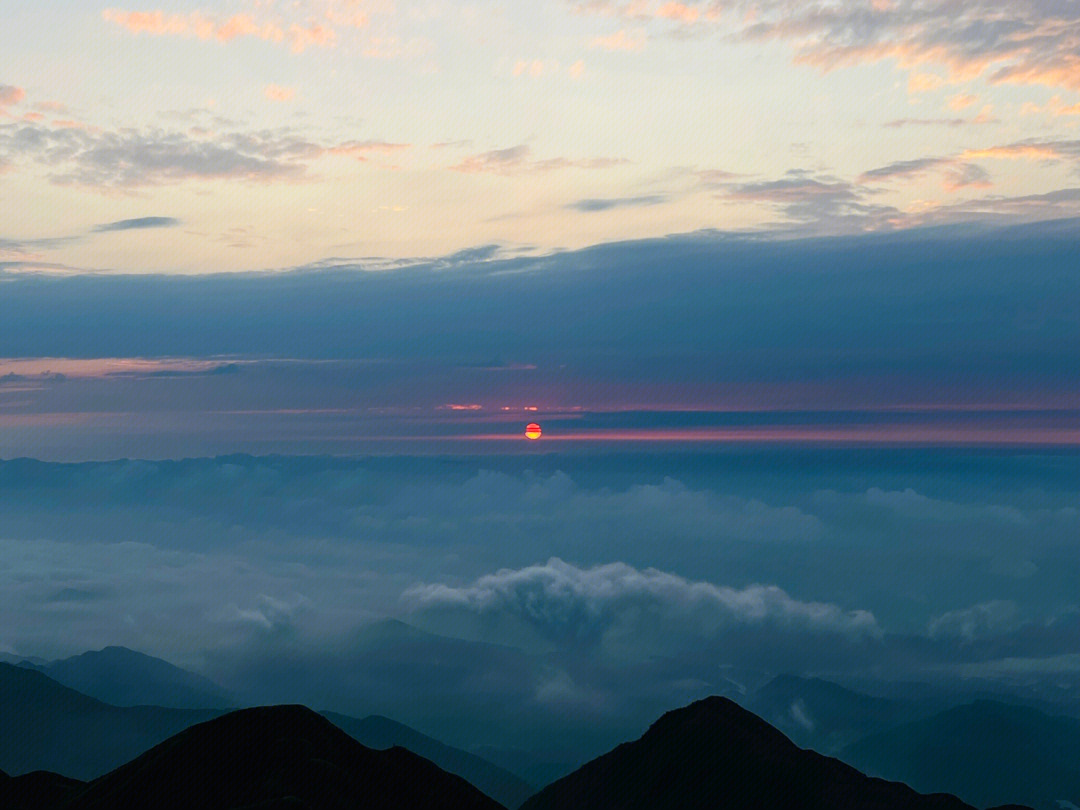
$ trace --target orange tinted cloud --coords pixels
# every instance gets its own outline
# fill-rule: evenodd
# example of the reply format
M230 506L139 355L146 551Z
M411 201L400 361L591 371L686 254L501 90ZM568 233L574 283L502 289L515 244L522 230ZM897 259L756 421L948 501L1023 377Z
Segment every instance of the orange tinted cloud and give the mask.
M25 92L23 88L9 85L0 85L0 107L16 104L25 99Z
M824 69L893 59L906 70L931 65L946 67L953 82L973 79L985 74L991 83L1039 84L1080 90L1080 57L1076 45L1080 30L1080 9L1069 3L1019 3L1008 0L982 0L966 4L952 0L893 0L873 4L869 14L863 1L794 4L778 0L753 0L742 5L750 12L742 34L752 39L774 39L788 41L796 51L796 61Z
M961 158L966 160L983 158L1000 159L1056 160L1067 156L1054 144L1013 144L979 149L969 149L962 153Z
M264 95L270 100L280 102L285 102L292 101L295 97L296 93L295 88L286 87L273 84L268 84L264 89Z
M665 2L656 12L656 16L662 18L676 20L682 22L694 22L700 17L700 10L696 7L687 5L680 2Z
M1044 112L1055 117L1075 116L1080 115L1080 103L1071 104L1067 104L1062 100L1060 96L1054 95L1047 103L1045 107L1040 107L1034 103L1028 102L1023 105L1022 114L1036 114Z
M409 148L412 144L369 140L370 141L351 141L327 148L325 152L330 155L354 157L360 160L366 159L366 154L370 152L393 152Z
M646 37L641 31L630 33L622 29L613 34L606 36L595 37L591 43L591 47L611 51L640 51L645 47Z
M293 23L286 28L276 22L259 22L250 14L238 13L225 18L212 17L197 11L186 14L165 12L161 10L145 11L126 11L118 9L105 9L102 18L136 35L145 34L156 36L177 36L224 42L246 37L277 43L288 41L292 51L298 53L312 46L330 47L337 40L332 29L315 22L304 25Z
M942 86L946 81L936 74L920 73L915 73L910 76L908 86L908 90L911 94L926 92L936 89Z

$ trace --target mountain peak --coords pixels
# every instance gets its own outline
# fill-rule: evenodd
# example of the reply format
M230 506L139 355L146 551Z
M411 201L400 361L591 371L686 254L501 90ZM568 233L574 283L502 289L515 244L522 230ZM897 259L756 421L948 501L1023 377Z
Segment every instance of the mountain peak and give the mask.
M637 741L626 743L544 789L524 805L522 810L553 810L570 806L578 810L660 810L721 804L728 810L762 810L774 807L799 810L970 810L969 806L952 796L919 794L904 785L871 778L834 759L799 748L773 726L725 697L713 696L665 714Z
M378 751L365 747L322 716L302 705L282 705L239 710L191 727L94 782L71 804L71 810L137 806L143 796L153 795L157 810L186 810L191 807L216 810L245 806L276 806L289 799L299 799L303 806L333 810L363 806L374 809L403 807L494 810L502 807L462 779L442 771L430 762L402 748Z
M176 708L225 708L236 703L225 690L205 677L185 670L165 660L122 646L109 646L99 650L89 651L35 668L67 686L116 706L155 705Z

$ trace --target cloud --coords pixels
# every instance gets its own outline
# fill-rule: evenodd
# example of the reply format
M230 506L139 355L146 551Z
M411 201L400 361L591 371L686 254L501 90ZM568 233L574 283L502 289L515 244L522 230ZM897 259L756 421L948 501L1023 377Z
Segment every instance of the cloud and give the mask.
M946 81L936 74L914 73L909 77L908 88L909 93L922 93L934 90L942 86Z
M545 171L569 168L590 169L604 169L622 165L629 162L623 159L605 158L571 159L562 157L542 159L533 159L532 149L526 143L512 147L488 151L468 156L459 163L451 167L452 170L468 173L492 173L505 175L529 172Z
M1030 139L1013 143L980 148L971 148L950 156L935 156L899 161L864 172L858 179L859 184L878 183L901 179L911 179L935 170L943 171L943 185L948 192L967 187L985 188L991 186L988 173L971 161L988 160L1080 161L1080 140L1059 140L1053 141ZM892 122L886 126L913 123L909 120ZM1050 192L1046 195L1030 195L1029 200L1039 196L1048 197L1058 192ZM994 200L988 199L987 204L993 204Z
M1018 608L1014 601L998 601L981 603L965 609L947 612L932 619L928 626L928 634L932 639L947 638L955 638L968 642L1005 634L1019 627Z
M218 613L212 615L210 620L245 625L251 625L262 631L278 635L294 632L297 617L310 606L310 600L300 594L293 595L289 600L277 599L265 594L257 594L251 607L241 607L234 603L229 604Z
M194 179L237 179L249 181L299 180L304 177L309 163L323 157L337 155L361 157L368 152L393 150L407 146L377 141L352 141L326 144L309 141L286 130L247 133L237 132L199 136L184 132L156 129L57 129L38 124L0 124L0 155L28 159L48 167L52 182L97 187L132 187L173 183Z
M933 172L940 172L943 189L948 192L955 192L965 188L988 188L992 186L990 174L977 164L966 162L958 158L944 157L928 157L896 162L868 171L859 177L859 182L865 184L883 183L898 180L912 180Z
M592 212L605 211L617 208L650 206L661 204L667 201L667 197L663 195L645 195L638 196L611 198L587 198L568 204L567 208L584 212Z
M16 104L22 101L25 96L25 91L19 87L10 85L0 84L0 108Z
M1080 102L1071 104L1064 103L1060 96L1055 95L1049 100L1045 106L1041 108L1036 105L1028 103L1024 105L1023 113L1037 113L1044 112L1053 117L1068 117L1080 115Z
M835 633L855 638L876 637L881 633L873 616L865 611L845 611L832 604L800 602L775 586L754 585L739 589L692 581L652 568L640 570L619 562L584 569L554 557L545 564L518 569L503 569L462 587L432 584L414 586L402 597L418 611L458 611L489 619L507 617L523 622L543 638L561 645L603 644L608 636L629 637L651 634L687 636L708 635L734 624L773 624L809 632Z
M516 61L512 70L513 76L521 76L526 75L535 78L542 76L546 73L550 74L558 71L559 67L558 62L538 59L522 59Z
M968 149L961 153L960 158L966 160L978 159L1055 161L1060 160L1080 160L1080 140L1063 140L1051 141L1030 139L1009 144L984 148Z
M96 233L143 229L176 227L182 224L180 220L170 217L153 216L122 220L98 225L91 230Z
M829 71L843 66L891 60L912 73L909 90L922 93L946 83L984 77L991 83L1035 84L1080 89L1080 59L1075 44L1080 33L1080 11L1072 4L1058 0L978 0L962 3L955 0L884 0L870 4L862 0L840 0L830 3L794 3L789 0L753 0L678 2L639 0L579 0L571 5L577 12L602 14L658 26L678 22L679 29L667 33L680 36L687 29L722 31L726 37L756 41L778 40L790 44L796 62ZM945 68L947 77L926 72L926 68Z
M276 84L268 84L264 89L264 94L267 99L278 102L288 102L294 100L296 96L296 92L295 88L281 86Z
M252 14L239 13L226 17L205 14L197 11L188 14L170 13L161 10L145 11L127 11L112 8L103 10L103 19L134 35L193 37L200 40L215 40L222 43L241 38L252 38L275 43L287 42L293 53L300 53L311 46L330 47L337 41L334 29L316 22L286 24L276 21L259 21Z
M911 126L937 126L958 127L970 125L979 125L1000 123L1000 119L986 115L980 115L970 118L905 118L895 119L885 122L883 126L889 128L901 128Z
M950 0L894 0L868 8L865 3L846 0L826 6L815 4L793 5L782 0L752 0L736 4L734 13L752 14L750 21L742 27L741 34L749 39L776 39L790 42L797 62L829 70L846 65L891 59L908 70L930 65L946 67L952 80L965 80L985 75L991 83L1042 84L1080 89L1080 59L1074 46L1080 27L1080 14L1074 6L1054 0L1029 0L1019 3L1003 0L981 0L963 4Z
M869 224L875 218L892 216L897 211L889 206L873 205L866 200L867 192L858 186L837 177L817 175L801 170L791 170L782 179L728 185L720 197L737 201L757 202L774 205L788 218L795 221L821 223L857 219Z
M639 51L644 49L646 42L646 35L640 31L631 32L621 29L613 34L593 38L590 43L590 47L610 51Z
M963 163L949 167L945 172L943 178L943 186L946 191L953 192L965 188L989 188L993 186L989 173L978 165L969 163Z
M681 27L686 27L707 22L715 22L720 19L723 6L718 0L690 0L683 2L676 0L633 0L629 2L614 2L614 0L586 0L582 2L574 2L574 10L580 13L601 14L641 22L676 23Z

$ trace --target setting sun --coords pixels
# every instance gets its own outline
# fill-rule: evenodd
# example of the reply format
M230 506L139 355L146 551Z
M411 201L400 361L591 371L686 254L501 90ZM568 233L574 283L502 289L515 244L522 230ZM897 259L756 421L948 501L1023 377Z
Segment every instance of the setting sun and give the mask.
M542 434L541 426L536 423L530 423L525 430L525 437L531 440L536 440L540 438Z

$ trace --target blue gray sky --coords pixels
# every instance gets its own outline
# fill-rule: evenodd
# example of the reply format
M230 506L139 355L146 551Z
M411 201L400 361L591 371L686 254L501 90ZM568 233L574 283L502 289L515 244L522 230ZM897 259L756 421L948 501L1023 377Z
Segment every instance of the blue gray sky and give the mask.
M767 238L710 231L529 257L492 245L429 261L377 266L336 260L289 272L192 276L7 274L0 314L0 454L63 460L176 457L233 453L411 454L533 452L674 442L686 448L762 444L1072 447L1080 440L1076 421L1080 283L1073 268L1079 240L1075 219L1017 226L956 225L856 236ZM528 448L521 431L531 420L543 423L545 438Z

